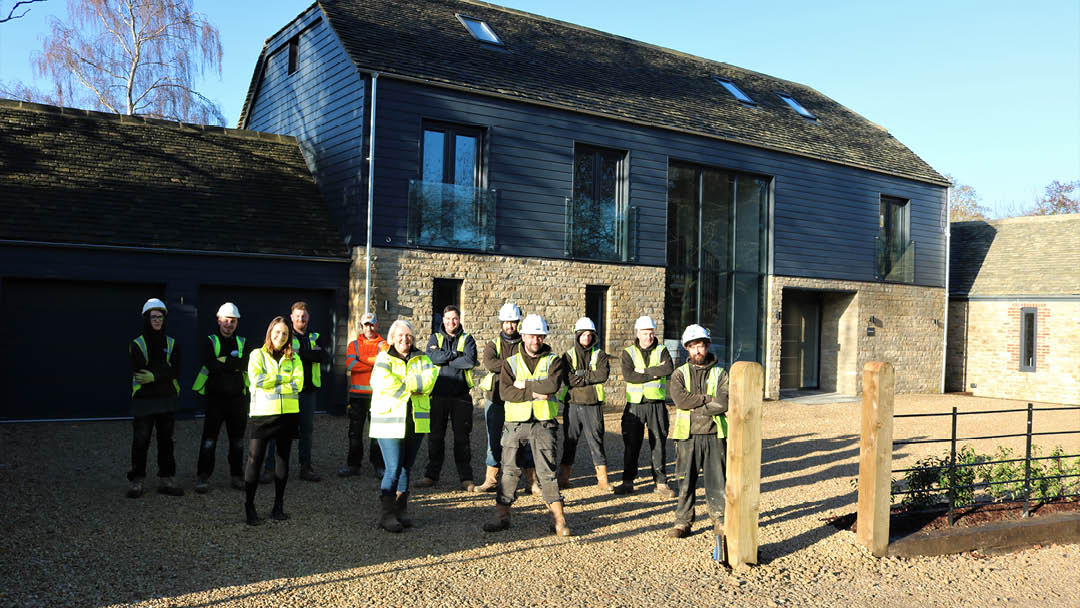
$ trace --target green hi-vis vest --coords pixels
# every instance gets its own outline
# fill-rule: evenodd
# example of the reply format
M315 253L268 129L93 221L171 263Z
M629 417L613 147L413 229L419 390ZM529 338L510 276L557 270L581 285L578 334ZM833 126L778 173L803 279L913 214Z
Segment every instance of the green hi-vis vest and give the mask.
M494 382L499 373L498 372L488 374L480 381L480 387L485 391L492 391L494 387ZM500 336L494 340L497 357L501 359L501 344L502 340Z
M145 339L143 335L139 335L133 342L140 350L148 366L150 359ZM166 335L166 364L171 366L171 355L174 349L175 341L172 337ZM132 383L132 397L140 389L142 385L138 384L133 378ZM174 378L173 385L178 396L180 392L180 386L178 381Z
M690 410L676 409L676 414L672 438L678 440L688 439L690 435L691 419L691 414ZM722 373L721 369L714 365L709 371L706 378L706 394L711 397L716 397L719 381ZM727 420L726 415L718 415L712 417L717 429L717 436L724 439L727 435ZM690 378L690 364L687 363L680 367L686 392L691 393Z
M206 366L202 366L191 389L198 394L205 395L205 385L209 375L209 371ZM213 353L215 358L220 358L221 344L218 334L212 334L207 337L211 342L213 346ZM241 337L237 337L237 348L238 356L242 356L245 342L245 338ZM246 373L240 372L243 378L245 389L249 386L249 378Z
M557 417L559 403L556 395L550 395L548 399L538 399L520 402L505 402L505 422L521 422L528 421L533 415L538 420L550 420ZM540 358L534 371L530 373L528 367L524 361L522 353L518 352L507 360L514 372L515 380L528 381L542 380L548 378L551 364L556 360L556 356L550 352Z
M641 384L626 382L626 400L631 403L640 403L645 399L660 401L665 400L667 381L664 377ZM658 344L651 353L648 364L645 363L641 349L635 343L625 349L631 356L635 368L642 369L661 365L661 353L666 347Z
M287 360L283 355L280 360L275 360L263 347L251 353L248 364L248 374L250 378L251 396L249 410L250 417L299 413L299 393L303 389L304 379L303 364L298 354L294 352Z
M321 372L322 364L318 363L312 366L312 383L316 388L321 387ZM313 350L317 346L316 342L319 336L318 332L313 332L308 335L310 342L310 346ZM294 352L299 352L301 346L298 338L294 336L292 342L292 347Z
M415 432L423 434L430 433L430 393L433 389L438 375L438 369L427 355L422 354L412 357L407 363L383 350L377 355L371 376L372 395L369 434L371 438L404 438L406 430L406 415L410 399L413 410L412 414Z
M459 352L464 353L466 340L469 334L462 332L458 339L456 346L456 350ZM464 375L467 385L470 389L474 386L473 373L471 369L464 370ZM444 337L442 332L437 332L436 335L437 343L440 350L443 346Z
M589 370L596 371L600 353L600 349L596 347L592 348L592 354L588 366ZM602 402L605 398L604 388L602 383L594 385L598 400ZM570 358L573 367L576 369L578 364L576 358L576 347L567 352Z

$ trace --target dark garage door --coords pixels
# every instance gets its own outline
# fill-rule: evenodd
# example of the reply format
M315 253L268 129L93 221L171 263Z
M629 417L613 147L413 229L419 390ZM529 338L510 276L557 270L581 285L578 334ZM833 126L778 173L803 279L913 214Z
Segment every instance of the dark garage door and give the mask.
M130 415L130 368L127 345L141 330L140 306L150 297L163 297L164 285L118 283L37 280L4 278L2 290L2 313L12 339L0 355L9 396L0 403L0 420L21 420L67 418L94 418Z

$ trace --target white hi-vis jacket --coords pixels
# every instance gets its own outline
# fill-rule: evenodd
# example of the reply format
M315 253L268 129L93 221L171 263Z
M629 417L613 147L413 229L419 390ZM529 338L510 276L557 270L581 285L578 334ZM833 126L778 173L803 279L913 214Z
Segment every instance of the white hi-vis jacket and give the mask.
M299 413L299 394L303 388L304 380L303 367L299 355L294 352L290 358L283 357L279 360L275 360L264 346L252 352L249 357L248 372L251 395L249 417Z
M372 396L369 435L373 438L404 438L406 431L406 416L411 398L414 429L416 433L430 433L430 396L438 376L438 369L426 354L414 349L408 356L407 362L385 350L377 355L371 375Z

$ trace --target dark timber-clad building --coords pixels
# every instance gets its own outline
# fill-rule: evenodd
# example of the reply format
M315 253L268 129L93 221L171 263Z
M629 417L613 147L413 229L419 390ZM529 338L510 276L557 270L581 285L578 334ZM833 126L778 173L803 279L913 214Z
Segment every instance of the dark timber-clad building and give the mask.
M426 330L434 314L449 302L461 305L467 329L485 340L496 333L495 311L508 299L549 318L556 350L569 346L573 320L586 313L598 322L604 345L612 353L628 343L636 316L650 313L673 346L685 325L697 321L710 329L721 361L754 360L765 364L767 398L789 388L856 393L863 363L882 359L896 365L898 391L941 391L944 351L947 181L888 132L808 86L493 4L458 0L327 0L317 2L268 39L255 67L239 127L295 136L353 257L350 280L350 338L364 309L375 308L383 318L407 317ZM372 260L366 262L370 199Z
M348 254L294 139L290 137L0 100L0 304L7 329L1 364L6 382L5 396L0 403L0 420L115 417L129 415L130 387L128 344L142 329L141 308L146 298L159 297L169 306L168 331L183 349L182 406L195 407L190 389L199 366L198 348L215 326L215 311L227 300L237 303L242 315L238 332L253 345L261 344L271 317L288 314L291 302L304 298L312 305L312 328L329 335L327 344L335 344L335 328L341 320L336 346L343 350ZM324 406L337 404L327 395L345 395L339 365L324 395Z

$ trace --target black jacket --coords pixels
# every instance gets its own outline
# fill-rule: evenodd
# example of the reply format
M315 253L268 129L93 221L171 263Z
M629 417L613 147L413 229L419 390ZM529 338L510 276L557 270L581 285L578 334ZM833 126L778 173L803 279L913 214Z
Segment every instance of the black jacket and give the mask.
M506 402L520 402L533 400L533 393L552 395L557 394L565 384L565 367L561 357L555 357L548 370L548 375L546 379L527 382L525 389L519 389L513 386L516 379L510 361L504 361L499 382L499 392L502 399ZM528 355L523 344L511 354L521 353L525 364L530 371L534 371L541 357L551 353L551 347L544 343L536 357Z
M306 393L317 390L312 380L313 366L317 364L328 364L330 360L330 353L326 350L324 337L320 335L316 340L316 344L321 349L317 351L311 350L310 337L311 329L309 325L307 334L300 334L294 330L293 334L300 344L300 348L296 352L300 357L304 370L304 386L301 392ZM326 374L322 374L322 383L327 382Z
M244 353L238 350L237 336L224 337L218 329L216 333L221 346L219 356L225 358L224 363L214 356L213 342L208 338L203 341L201 353L202 365L206 367L209 373L205 388L206 396L211 397L235 397L243 395L245 387L244 382L244 376L247 372L247 356L252 349L250 344L246 342Z
M142 334L146 344L147 354L145 358L142 351L133 341L128 343L132 373L144 369L154 373L154 381L143 385L134 394L133 399L156 399L178 396L173 381L178 379L182 361L179 343L175 343L170 357L166 360L167 337L165 323L160 331L154 331L149 323L149 310L144 316L144 326Z
M575 332L574 353L578 365L574 366L569 351L562 356L566 367L568 383L570 387L568 403L583 405L595 405L603 403L598 399L595 385L606 382L610 374L609 355L594 344L587 349L583 348L577 340L582 332ZM591 370L589 364L595 350L599 350L596 370Z
M636 373L633 360L628 352L624 349L621 354L620 361L624 381L628 383L641 384L670 375L674 369L673 361L668 351L665 347L661 354L660 365L652 367L646 367L643 373ZM660 341L654 337L653 344L646 348L641 348L644 362L647 365L654 349L662 347ZM644 399L644 403L655 400ZM635 337L634 345L638 345Z
M466 397L470 389L465 378L465 372L477 366L477 347L474 339L470 334L465 338L464 352L457 351L457 342L464 331L463 327L455 336L449 336L441 325L437 332L430 337L426 349L426 353L435 365L439 367L439 375L432 393L433 396ZM441 333L443 341L441 349L438 344L438 337Z

